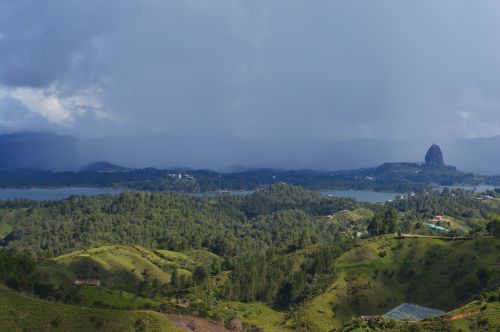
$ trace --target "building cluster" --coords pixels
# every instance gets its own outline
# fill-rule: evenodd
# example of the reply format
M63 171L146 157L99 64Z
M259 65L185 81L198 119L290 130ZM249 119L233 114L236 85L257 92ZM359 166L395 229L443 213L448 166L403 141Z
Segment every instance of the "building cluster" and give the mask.
M176 173L169 173L168 176L171 179L180 179L178 180L185 179L194 179L194 177L190 175L186 174Z

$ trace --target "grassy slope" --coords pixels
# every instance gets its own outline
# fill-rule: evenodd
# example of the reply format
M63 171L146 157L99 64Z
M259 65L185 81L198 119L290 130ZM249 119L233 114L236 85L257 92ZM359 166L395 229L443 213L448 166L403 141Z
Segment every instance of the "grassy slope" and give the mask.
M13 228L12 225L19 217L20 215L24 215L26 213L26 209L12 210L4 209L0 209L0 240L1 240L11 232Z
M97 309L93 309L85 307L67 305L46 301L19 294L0 285L0 331L136 331L135 326L138 320L148 321L148 331L162 331L169 332L182 331L175 324L159 313L147 311L124 311Z
M470 315L460 319L449 321L450 326L453 330L472 331L477 331L480 327L492 330L500 330L500 302L488 303L482 303L479 301L473 301L458 309L451 312L446 316L463 313L474 313Z
M0 221L0 240L1 240L6 236L12 231L12 226L6 222L2 221Z
M258 302L249 303L235 302L221 302L216 310L225 316L236 317L243 322L255 325L261 328L266 332L287 332L292 330L282 325L285 320L285 313L274 310L264 303Z
M110 307L119 308L141 308L148 305L151 308L158 308L162 302L154 299L144 298L128 292L108 289L106 288L99 288L89 287L82 290L84 298L83 304L85 305L92 306L102 304Z
M337 214L344 214L345 216L353 221L366 220L367 220L373 217L373 213L374 212L369 209L365 208L361 208L350 211L344 212L340 212Z
M337 276L334 282L324 294L318 296L308 303L300 313L302 321L311 326L313 331L324 331L334 327L340 327L343 321L347 321L353 316L382 314L402 302L409 302L445 310L449 310L461 304L488 285L482 285L476 276L477 269L482 266L492 271L500 271L500 257L498 253L500 241L492 238L482 238L470 241L443 241L435 239L413 239L397 240L391 237L382 237L361 242L357 247L343 255L336 263ZM500 284L500 275L493 273L490 278L489 285ZM386 253L383 258L379 253Z
M163 251L153 251L137 246L104 246L63 255L49 261L40 268L42 275L55 285L67 285L79 278L88 278L99 279L103 282L104 286L125 289L132 289L146 278L150 281L157 279L161 285L170 282L172 270L176 269L182 274L190 274L188 269L193 267L197 264L197 260L184 254L172 252L168 255L164 255ZM169 260L175 254L177 255L175 259Z

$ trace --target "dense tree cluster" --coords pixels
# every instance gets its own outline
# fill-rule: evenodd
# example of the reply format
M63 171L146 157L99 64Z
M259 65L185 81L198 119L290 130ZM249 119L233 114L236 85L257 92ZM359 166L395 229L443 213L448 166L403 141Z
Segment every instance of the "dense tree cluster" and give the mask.
M489 216L489 221L487 225L487 231L496 237L500 237L500 215L496 214L493 214Z
M390 207L394 208L399 211L413 211L416 218L421 219L430 218L437 215L447 215L462 218L485 218L490 214L495 211L495 208L483 203L473 192L460 189L455 189L451 190L446 188L441 193L433 191L425 192L421 194L406 197L405 199L396 200L387 204Z
M14 289L32 293L38 296L62 301L66 303L79 303L81 300L81 295L76 288L66 288L60 287L56 289L55 287L39 277L36 270L37 262L30 256L6 250L0 250L0 282Z
M394 233L396 232L398 224L398 215L396 209L389 209L385 212L381 211L376 212L374 216L368 225L367 229L370 235L380 235Z
M300 252L289 255L279 255L272 251L261 255L249 255L229 260L231 275L223 290L223 296L230 299L246 301L256 301L273 302L274 306L281 309L286 309L318 293L327 286L334 277L333 270L333 261L349 248L352 242L345 239L339 239L336 244L319 247L304 253ZM298 254L305 254L303 260L300 265L296 264L299 259Z
M37 257L58 255L72 251L108 244L137 244L149 248L161 248L173 250L199 249L203 248L222 256L232 256L246 252L262 252L272 248L282 251L287 251L315 243L331 243L337 236L337 225L326 222L320 215L358 206L353 200L328 197L286 185L277 185L244 197L226 195L210 198L196 198L187 196L161 193L127 192L117 196L88 197L76 196L66 200L33 204L22 201L12 202L13 206L26 206L15 210L15 221L11 234L3 241L6 246Z

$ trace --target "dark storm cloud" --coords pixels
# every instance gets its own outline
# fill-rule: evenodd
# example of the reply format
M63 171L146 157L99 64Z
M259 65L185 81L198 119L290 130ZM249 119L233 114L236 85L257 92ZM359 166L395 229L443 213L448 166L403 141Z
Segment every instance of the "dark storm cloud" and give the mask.
M298 1L239 1L233 0L195 1L27 1L3 1L0 5L0 81L7 94L20 87L42 90L44 95L33 102L44 119L77 135L97 135L162 132L186 135L237 137L258 141L323 140L362 138L469 137L500 134L500 47L499 29L500 5L495 1ZM45 98L54 97L62 106L56 109Z
M111 13L102 14L101 8L107 11L106 6L101 7L94 1L57 1L7 0L0 3L0 79L3 84L13 87L44 87L60 79L74 80L81 77L66 77L70 74L75 75L74 71L79 64L79 55L92 56L85 53L90 42L106 25L104 18Z

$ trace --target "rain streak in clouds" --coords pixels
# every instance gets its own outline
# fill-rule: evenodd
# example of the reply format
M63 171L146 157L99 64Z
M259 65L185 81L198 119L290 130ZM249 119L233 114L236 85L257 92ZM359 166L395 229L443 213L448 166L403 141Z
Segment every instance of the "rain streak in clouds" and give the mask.
M156 132L182 135L231 137L259 142L288 141L327 141L362 138L482 137L500 134L500 22L500 4L496 1L322 1L239 1L235 0L137 1L70 1L7 0L0 3L0 133L31 130L54 132L85 137L132 135Z

